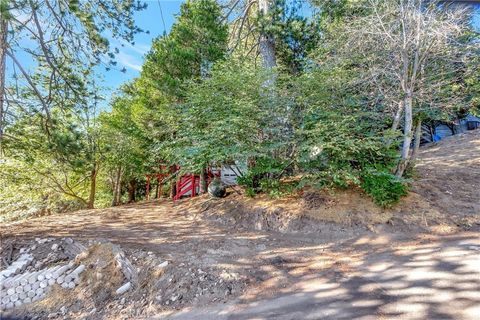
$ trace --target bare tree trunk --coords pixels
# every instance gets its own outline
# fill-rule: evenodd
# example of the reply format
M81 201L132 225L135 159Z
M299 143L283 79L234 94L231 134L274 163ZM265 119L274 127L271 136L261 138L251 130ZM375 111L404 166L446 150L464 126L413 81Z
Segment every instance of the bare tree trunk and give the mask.
M400 123L401 117L403 113L404 107L403 101L398 104L398 108L395 114L392 125L391 129L394 131L396 131L397 130Z
M401 159L397 167L396 176L402 177L405 170L408 164L410 156L410 147L412 140L412 131L413 113L412 106L413 100L410 91L405 98L404 101L405 114L404 135L402 150L401 155Z
M415 129L414 142L414 148L411 157L410 163L413 164L413 163L418 155L420 145L422 134L422 120L420 119L418 119Z
M201 171L200 174L200 190L199 194L203 194L207 193L207 174L205 166Z
M114 184L113 193L112 206L117 206L119 203L119 198L121 179L121 167L119 166L116 171Z
M137 183L136 179L132 179L129 181L128 192L128 203L132 203L135 202L136 198L136 187Z
M176 193L176 179L172 179L170 185L170 198L173 199L175 197ZM176 170L175 166L171 165L173 166L170 166L170 174L173 176L175 174Z
M263 61L263 66L267 69L271 69L277 66L275 52L275 42L272 36L264 33L262 33L260 37L259 46L260 53L262 57ZM271 0L259 0L258 3L260 12L265 16L268 14L271 8Z
M5 89L6 57L7 40L8 28L8 24L5 16L0 13L0 158L4 157L3 156L3 138L5 122L5 111L6 107L5 98Z
M97 164L94 164L90 175L90 190L87 206L89 209L93 209L94 207L95 198L96 190L96 179L98 171L98 167Z

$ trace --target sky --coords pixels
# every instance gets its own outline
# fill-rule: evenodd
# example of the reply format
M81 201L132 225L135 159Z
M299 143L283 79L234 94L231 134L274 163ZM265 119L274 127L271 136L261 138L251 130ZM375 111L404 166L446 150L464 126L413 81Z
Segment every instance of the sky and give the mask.
M164 34L169 32L174 22L176 17L179 13L182 0L143 0L149 6L144 10L135 13L135 18L136 24L142 29L150 32L135 35L135 44L133 45L127 42L109 38L110 43L112 47L118 47L120 51L116 57L117 67L113 68L108 71L104 67L100 66L97 70L99 75L103 81L104 91L106 98L103 104L107 109L108 101L114 92L123 84L137 77L140 73L145 54L149 51L153 39ZM477 3L477 12L473 23L478 30L480 30L480 5ZM19 56L23 63L26 63L27 67L32 67L31 63L27 62L32 58L20 52ZM127 69L125 73L119 71L123 68ZM303 8L302 13L309 15L304 11L309 9Z
M135 35L135 46L125 42L120 42L114 39L110 39L111 45L120 48L120 53L115 57L119 68L107 71L103 68L98 71L103 74L106 90L111 92L116 90L122 84L138 76L142 66L145 54L149 51L153 40L165 32L168 33L172 26L175 20L175 16L180 13L181 0L144 0L148 5L146 10L140 11L135 14L135 19L137 26L144 30L148 30L149 34L144 33ZM124 66L126 69L126 73L119 72ZM165 24L165 29L161 16L161 12L163 12L163 20ZM160 5L162 10L160 12Z
M117 60L119 69L125 67L127 71L123 73L118 70L113 69L109 71L100 70L104 77L107 92L113 92L122 84L138 76L144 59L144 55L148 52L151 46L152 40L161 35L165 32L168 33L175 20L175 16L179 13L182 0L145 0L148 5L147 9L136 13L135 17L137 25L144 30L150 30L149 34L140 34L136 36L134 46L124 42L124 46L119 46L120 52L117 56ZM477 13L474 18L473 24L480 30L480 5L477 4ZM159 3L162 10L165 26L163 25ZM118 45L118 41L112 39L112 45Z

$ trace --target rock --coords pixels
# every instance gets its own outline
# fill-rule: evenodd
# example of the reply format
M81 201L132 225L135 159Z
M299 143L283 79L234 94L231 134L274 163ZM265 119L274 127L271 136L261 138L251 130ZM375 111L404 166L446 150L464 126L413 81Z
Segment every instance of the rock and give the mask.
M264 244L260 244L256 246L256 249L259 250L265 250L266 249L266 245Z
M209 195L215 198L220 198L224 196L225 196L226 192L225 186L224 186L219 177L215 177L208 187L208 191Z
M65 243L69 244L73 244L74 241L70 238L65 238L64 242L65 240Z
M60 309L61 314L64 315L67 313L67 308L64 306L63 305Z
M168 261L165 261L161 263L156 267L160 268L164 268L168 266Z
M51 250L56 251L58 250L59 245L55 243L51 246Z

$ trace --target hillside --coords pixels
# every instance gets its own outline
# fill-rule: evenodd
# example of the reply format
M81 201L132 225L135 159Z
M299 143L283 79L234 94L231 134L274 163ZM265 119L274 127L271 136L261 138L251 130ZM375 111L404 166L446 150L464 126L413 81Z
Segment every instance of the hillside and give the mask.
M419 194L428 201L431 206L448 215L463 217L473 215L480 215L480 130L475 130L470 132L450 137L438 143L422 148L419 161L417 166L418 176L414 185L414 191Z
M414 184L413 192L398 207L388 210L380 210L365 196L356 192L321 193L310 191L288 199L274 200L262 197L252 199L233 193L221 200L212 200L204 197L172 203L168 201L153 201L108 209L79 211L66 215L53 215L2 225L2 262L20 260L22 254L30 255L33 262L19 271L26 275L51 270L69 262L73 266L87 266L86 271L71 284L72 289L48 282L38 301L8 310L6 314L18 316L34 315L52 319L85 317L92 319L144 318L160 315L171 315L173 319L250 319L249 314L266 314L265 319L290 319L318 314L327 320L362 314L376 314L386 319L394 318L401 309L401 315L410 319L441 316L451 312L435 302L435 297L444 295L449 287L449 302L459 306L455 314L457 319L474 319L475 309L462 298L464 293L463 283L469 283L469 288L480 288L478 270L472 269L478 254L478 200L478 181L480 136L478 131L454 137L423 149L419 161L419 181ZM139 272L132 289L123 294L115 294L115 290L130 279L115 262L120 255ZM418 286L411 275L417 272L427 272L421 278L428 288ZM447 237L434 234L456 231L470 229ZM429 271L421 267L426 259L432 262ZM408 308L413 300L424 311ZM469 298L479 304L480 296L473 295ZM331 307L341 303L351 306L346 308ZM301 306L303 311L299 310L287 300ZM397 275L392 281L389 269ZM470 272L458 273L459 267ZM257 301L262 301L263 309L257 306Z

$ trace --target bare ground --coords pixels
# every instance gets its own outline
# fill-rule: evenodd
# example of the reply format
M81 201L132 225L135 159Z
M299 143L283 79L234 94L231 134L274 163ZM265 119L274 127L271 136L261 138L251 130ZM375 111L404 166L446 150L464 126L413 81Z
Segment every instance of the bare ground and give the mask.
M140 272L140 286L120 297L106 294L99 298L95 294L85 297L83 291L74 291L79 295L68 296L60 290L55 301L41 302L3 315L27 318L144 319L454 319L477 319L480 312L480 285L479 194L480 136L478 131L423 149L419 164L419 181L402 205L387 211L375 208L367 198L356 193L330 194L302 194L290 199L272 200L264 198L245 200L242 196L233 194L223 200L210 200L205 197L175 203L154 201L103 210L78 211L67 215L56 215L2 225L2 258L11 243L14 257L21 248L31 245L36 237L51 238L57 241L68 236L87 245L103 239L120 246ZM160 273L154 267L159 261L169 261L168 267ZM103 278L92 284L97 287L109 279ZM58 312L62 306L68 307L65 314Z

